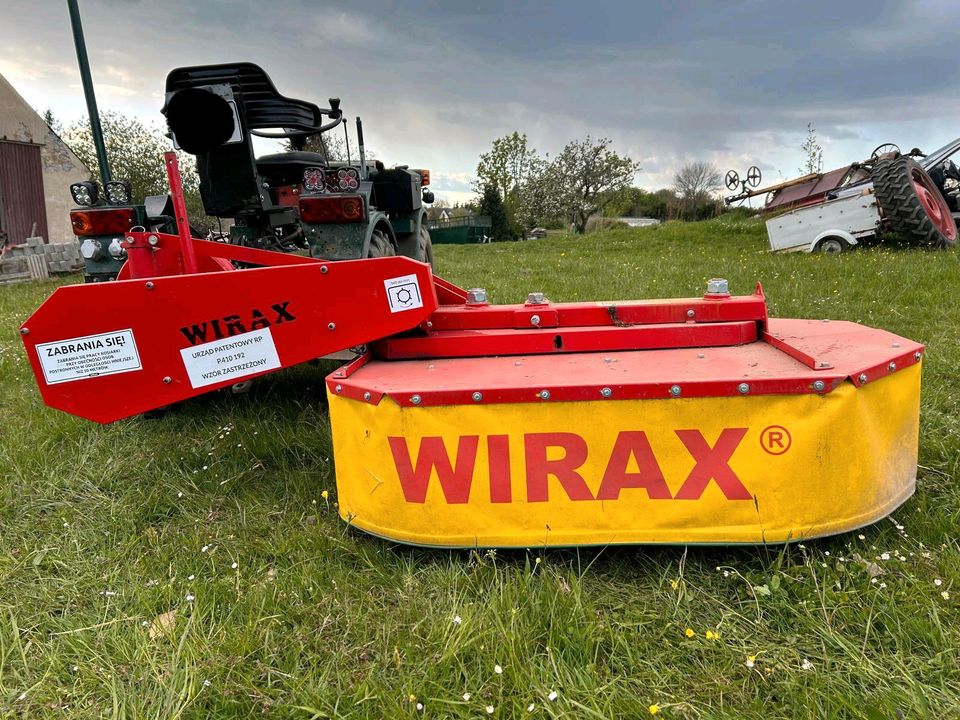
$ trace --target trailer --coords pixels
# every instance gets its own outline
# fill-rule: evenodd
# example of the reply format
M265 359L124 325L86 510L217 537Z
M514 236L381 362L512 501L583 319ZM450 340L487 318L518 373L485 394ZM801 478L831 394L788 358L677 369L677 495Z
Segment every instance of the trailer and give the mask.
M875 236L882 223L873 192L863 192L858 194L835 198L816 205L798 208L767 219L766 226L771 250L775 252L824 252L833 253L842 252L856 246L862 240Z

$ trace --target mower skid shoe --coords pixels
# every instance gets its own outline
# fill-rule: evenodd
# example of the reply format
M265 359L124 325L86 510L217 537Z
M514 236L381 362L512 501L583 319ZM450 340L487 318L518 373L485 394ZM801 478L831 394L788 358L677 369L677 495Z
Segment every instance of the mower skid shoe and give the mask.
M334 262L318 262L226 272L176 275L58 288L21 327L22 338L45 404L100 423L113 422L418 326L438 307L430 266L404 257Z

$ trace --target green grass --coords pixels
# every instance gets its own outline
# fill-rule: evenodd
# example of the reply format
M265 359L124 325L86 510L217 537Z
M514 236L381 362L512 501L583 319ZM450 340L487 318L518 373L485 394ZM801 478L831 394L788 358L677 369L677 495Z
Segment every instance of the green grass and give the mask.
M734 292L747 293L761 280L774 316L843 318L879 326L929 344L924 370L918 495L890 520L853 534L786 548L636 548L484 553L415 550L350 531L338 518L321 368L301 367L259 381L249 395L214 394L184 405L156 420L134 419L103 428L42 406L15 328L53 288L53 282L0 288L0 717L133 718L279 717L444 718L512 717L591 718L644 717L653 703L669 718L939 718L960 716L958 492L960 313L960 255L875 247L843 256L769 255L760 223L728 217L715 222L497 245L436 248L440 274L464 286L485 286L495 302L519 302L529 290L543 290L554 300L598 300L697 295L711 275L728 277ZM150 632L156 617L175 610L169 629ZM871 583L868 562L884 572Z

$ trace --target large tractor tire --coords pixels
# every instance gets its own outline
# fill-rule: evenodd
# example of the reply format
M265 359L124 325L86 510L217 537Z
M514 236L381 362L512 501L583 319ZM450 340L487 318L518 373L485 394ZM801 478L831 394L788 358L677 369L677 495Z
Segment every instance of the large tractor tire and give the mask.
M906 155L875 163L872 174L875 194L878 204L892 231L898 234L906 241L924 246L943 248L953 246L957 241L957 227L946 201L930 177L915 160Z
M375 229L372 235L368 252L368 258L377 258L397 255L396 249L389 237L383 230Z
M421 227L419 238L420 257L422 261L428 263L433 268L435 267L434 262L432 246L432 241L429 232L425 227Z

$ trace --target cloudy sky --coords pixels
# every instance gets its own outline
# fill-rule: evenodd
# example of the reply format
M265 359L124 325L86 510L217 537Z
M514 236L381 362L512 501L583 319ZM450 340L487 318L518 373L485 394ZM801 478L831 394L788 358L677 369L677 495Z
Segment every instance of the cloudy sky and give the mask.
M158 123L165 73L179 65L247 60L263 65L283 94L324 103L327 96L341 96L346 113L363 117L367 144L387 163L403 163L432 168L436 193L451 200L468 199L477 158L496 137L519 129L539 151L554 153L569 140L590 134L610 136L617 150L643 163L635 183L648 189L670 185L674 172L688 160L707 159L723 170L759 164L767 181L797 175L807 123L815 125L830 168L867 157L875 145L889 141L930 150L960 134L960 5L949 1L709 2L470 2L356 1L338 4L301 0L232 3L224 0L80 0L99 106ZM36 109L50 108L67 123L85 114L65 0L0 0L0 71Z

